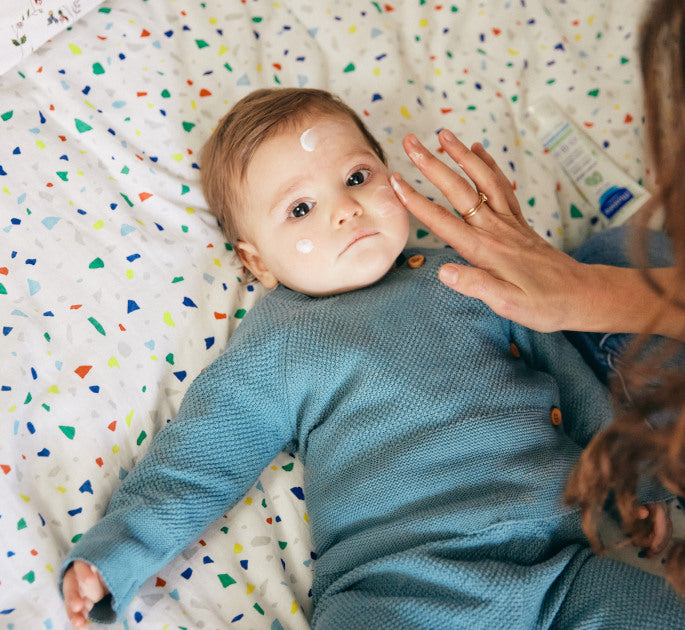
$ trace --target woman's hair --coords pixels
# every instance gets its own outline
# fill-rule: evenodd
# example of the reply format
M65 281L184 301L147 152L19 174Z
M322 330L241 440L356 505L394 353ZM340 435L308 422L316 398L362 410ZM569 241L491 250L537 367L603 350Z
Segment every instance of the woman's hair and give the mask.
M201 155L201 184L209 208L217 218L228 242L234 245L240 237L240 225L239 212L242 206L242 188L250 161L261 144L283 130L289 128L311 115L346 117L354 122L379 158L386 164L385 155L381 147L355 112L336 96L324 90L297 88L273 88L256 90L239 100L220 121L217 127L203 147Z
M685 497L685 375L682 367L683 345L664 339L656 351L647 352L645 345L648 335L642 334L624 356L623 383L615 382L616 420L593 439L583 453L569 480L565 495L566 501L581 506L584 529L596 552L603 549L596 531L603 511L608 508L618 513L624 531L638 546L647 547L653 531L652 518L640 518L637 488L641 477L656 478L666 488L680 497ZM636 262L664 305L683 309L683 320L685 325L685 215L685 176L681 173L685 160L685 2L681 0L654 0L643 22L640 44L641 68L644 85L647 147L657 172L658 193L654 197L645 219L645 226L635 231ZM647 267L647 220L659 207L663 207L665 230L672 241L677 274L673 286L660 286ZM666 577L680 594L685 594L685 542L675 542L668 553L666 563Z

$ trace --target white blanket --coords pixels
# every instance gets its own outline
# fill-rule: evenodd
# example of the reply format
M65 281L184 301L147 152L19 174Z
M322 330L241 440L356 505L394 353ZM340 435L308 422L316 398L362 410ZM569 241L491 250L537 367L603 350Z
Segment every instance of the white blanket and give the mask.
M80 0L79 20L39 48L3 43L20 58L4 56L0 88L0 400L3 434L0 444L0 627L14 630L67 628L57 585L61 561L70 545L101 516L115 487L147 449L156 431L173 418L189 382L216 356L262 290L243 281L241 268L209 215L199 187L197 154L217 121L236 100L258 86L312 86L335 91L357 110L388 154L391 165L426 194L447 203L412 167L401 149L401 138L410 131L435 150L437 131L447 126L467 142L482 141L514 183L526 217L549 241L569 250L597 228L596 214L538 149L522 119L531 98L550 94L635 179L645 178L641 92L635 47L642 2L468 1L315 2L311 0L111 0L99 5ZM300 461L283 453L237 507L207 529L190 548L144 585L119 628L307 628L312 560ZM421 225L414 224L410 243L438 243ZM2 30L21 43L16 18Z

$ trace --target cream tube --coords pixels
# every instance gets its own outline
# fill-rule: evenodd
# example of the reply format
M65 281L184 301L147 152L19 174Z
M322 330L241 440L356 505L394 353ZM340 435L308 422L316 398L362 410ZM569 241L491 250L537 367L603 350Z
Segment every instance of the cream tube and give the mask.
M581 195L590 205L599 209L601 221L608 227L620 225L627 221L649 198L649 193L623 171L550 99L544 99L529 105L527 112L528 121L541 142L545 152L553 157Z

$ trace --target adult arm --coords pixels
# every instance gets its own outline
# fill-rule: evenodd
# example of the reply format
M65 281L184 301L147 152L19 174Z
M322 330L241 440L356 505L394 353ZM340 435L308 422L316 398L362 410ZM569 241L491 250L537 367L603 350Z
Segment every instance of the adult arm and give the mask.
M395 173L390 179L399 198L416 217L461 254L472 266L449 264L440 269L440 280L462 294L482 300L499 315L539 331L572 330L596 332L642 332L646 330L685 341L685 329L682 310L675 306L668 308L638 270L580 263L547 242L530 227L523 217L511 184L490 155L476 142L470 149L445 129L438 136L442 148L462 169L487 199L478 212L464 221L443 207L427 199ZM478 194L471 183L437 158L410 134L403 139L405 151L416 166L441 191L454 207L464 213L479 204ZM653 278L663 287L676 287L676 268L652 270Z

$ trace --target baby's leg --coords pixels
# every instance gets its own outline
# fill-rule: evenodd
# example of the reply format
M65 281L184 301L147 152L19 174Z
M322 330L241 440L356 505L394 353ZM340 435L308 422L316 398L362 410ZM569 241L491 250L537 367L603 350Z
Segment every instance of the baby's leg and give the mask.
M677 595L664 579L623 563L603 557L591 556L585 562L576 575L566 596L550 627L562 630L570 628L581 630L599 629L606 630L653 630L657 628L661 630L682 629L685 624L685 601Z

